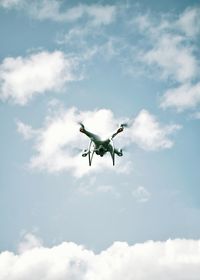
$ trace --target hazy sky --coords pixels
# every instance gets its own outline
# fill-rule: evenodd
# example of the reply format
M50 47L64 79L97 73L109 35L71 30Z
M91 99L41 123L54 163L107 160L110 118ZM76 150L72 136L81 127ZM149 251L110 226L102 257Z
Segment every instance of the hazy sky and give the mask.
M126 279L146 279L180 279L183 272L187 280L195 279L200 266L200 204L199 173L200 80L199 76L200 10L199 1L154 1L130 1L0 0L0 126L1 130L0 147L0 251L0 264L0 279L67 279L125 279L121 276L127 271ZM88 167L88 158L82 158L80 150L87 148L88 140L79 130L78 121L83 122L88 129L104 137L110 136L124 120L129 123L129 127L115 139L116 148L125 148L124 157L117 157L114 168L110 157L94 158L93 167ZM59 257L67 252L64 260L69 264L50 273L48 264L56 265L63 262ZM120 263L118 272L109 267L110 258ZM163 266L164 261L173 272L170 278L166 278ZM36 276L31 276L32 271L24 254L28 256L35 266ZM158 273L156 259L163 259ZM178 269L181 263L186 271ZM140 274L148 268L149 274ZM73 262L81 262L75 268ZM144 260L141 253L149 257ZM46 256L45 247L50 251ZM189 265L184 267L184 260ZM38 264L33 262L38 258ZM16 256L20 258L17 263Z

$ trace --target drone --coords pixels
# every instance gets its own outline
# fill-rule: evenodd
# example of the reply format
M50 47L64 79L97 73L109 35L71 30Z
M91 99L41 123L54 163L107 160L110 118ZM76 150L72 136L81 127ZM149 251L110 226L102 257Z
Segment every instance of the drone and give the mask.
M119 150L114 147L113 138L124 130L124 127L126 127L126 124L121 124L120 126L114 134L109 138L105 140L101 140L101 138L97 135L92 133L85 129L85 126L81 123L78 124L82 127L80 127L80 132L81 132L87 136L90 140L89 144L88 149L85 149L82 154L82 157L84 157L88 156L89 162L89 166L91 166L94 154L99 155L97 156L103 157L107 152L110 153L112 159L113 167L115 164L115 154L116 154L121 157L123 154L122 149Z

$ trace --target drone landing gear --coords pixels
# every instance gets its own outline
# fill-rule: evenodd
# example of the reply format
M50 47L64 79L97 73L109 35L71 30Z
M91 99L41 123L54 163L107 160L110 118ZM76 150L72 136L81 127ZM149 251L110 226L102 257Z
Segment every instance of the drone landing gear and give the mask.
M115 163L115 155L114 150L112 154L111 154L113 165L114 167Z
M94 145L92 140L91 140L89 145L88 154L89 162L89 166L91 166L94 153L94 146L93 148Z

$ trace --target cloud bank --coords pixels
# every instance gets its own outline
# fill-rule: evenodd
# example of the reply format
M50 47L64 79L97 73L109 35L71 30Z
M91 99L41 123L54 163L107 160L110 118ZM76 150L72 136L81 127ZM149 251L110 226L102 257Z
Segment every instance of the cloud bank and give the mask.
M157 242L151 241L131 246L124 242L115 242L112 246L98 254L81 246L71 242L65 242L59 245L50 248L44 247L35 243L35 248L28 248L19 254L7 251L0 253L0 279L3 280L31 280L35 279L58 280L70 279L77 280L119 280L123 279L130 280L170 280L184 279L187 280L197 280L200 274L200 240L193 240L177 239L175 240L169 240L162 242Z

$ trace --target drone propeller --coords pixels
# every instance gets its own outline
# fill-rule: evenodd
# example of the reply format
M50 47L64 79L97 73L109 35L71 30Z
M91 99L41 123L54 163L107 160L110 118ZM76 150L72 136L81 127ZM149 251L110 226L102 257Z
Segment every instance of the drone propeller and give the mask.
M129 127L129 124L127 123L123 123L119 125L121 126L120 127L124 128Z
M84 130L84 126L82 122L78 122L78 123Z

